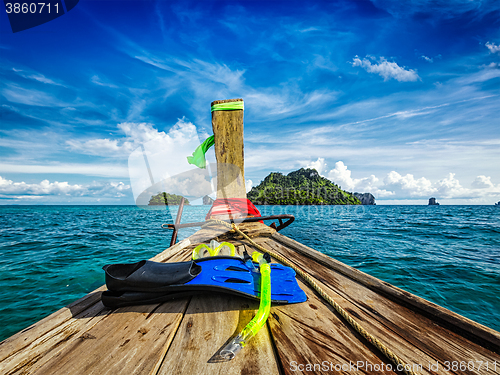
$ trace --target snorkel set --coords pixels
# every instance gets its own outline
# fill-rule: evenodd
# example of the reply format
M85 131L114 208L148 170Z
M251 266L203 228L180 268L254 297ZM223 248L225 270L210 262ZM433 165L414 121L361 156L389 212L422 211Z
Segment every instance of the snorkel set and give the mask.
M234 245L228 242L219 243L213 239L209 245L201 244L194 248L191 261L172 263L159 263L145 260L131 264L115 264L103 266L108 290L102 293L102 303L109 308L115 308L133 305L153 304L204 292L221 292L261 300L258 312L242 331L221 350L220 356L230 361L266 323L270 311L271 303L287 304L303 302L308 299L295 280L295 270L277 263L272 263L269 254L262 254L256 251L250 256L245 250L242 257L237 255Z

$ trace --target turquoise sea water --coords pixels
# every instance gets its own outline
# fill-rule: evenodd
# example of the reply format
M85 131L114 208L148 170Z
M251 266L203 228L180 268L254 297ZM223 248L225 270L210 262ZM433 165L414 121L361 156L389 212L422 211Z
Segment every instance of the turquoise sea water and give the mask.
M491 206L258 206L263 215L290 213L296 215L296 221L282 233L341 261L499 331L500 329L500 209ZM104 284L103 265L116 262L130 262L150 258L168 247L171 231L159 228L162 223L172 221L168 212L161 208L144 210L133 206L0 206L0 318L3 324L0 330L0 341ZM184 209L183 222L203 221L208 206L189 206ZM181 229L179 240L189 236L197 228Z

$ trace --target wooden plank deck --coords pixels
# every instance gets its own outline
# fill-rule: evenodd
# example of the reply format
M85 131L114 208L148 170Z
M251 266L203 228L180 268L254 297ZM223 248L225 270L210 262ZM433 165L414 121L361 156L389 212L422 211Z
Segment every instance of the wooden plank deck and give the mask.
M0 374L279 374L344 373L388 374L401 372L388 370L389 361L360 336L315 292L299 278L299 282L309 298L307 302L294 305L273 306L267 325L233 361L224 361L217 355L223 346L243 328L258 308L258 302L224 295L199 295L154 305L129 307L109 310L100 301L101 288L0 343ZM318 284L360 323L389 347L419 374L500 374L500 333L487 328L360 272L276 233L270 228L258 223L240 225L242 229L259 244L287 258L314 278ZM197 243L216 237L234 242L240 254L246 246L250 253L254 249L238 237L204 229L153 258L157 262L187 261ZM475 366L473 372L463 367L471 364ZM448 360L450 371L445 371Z

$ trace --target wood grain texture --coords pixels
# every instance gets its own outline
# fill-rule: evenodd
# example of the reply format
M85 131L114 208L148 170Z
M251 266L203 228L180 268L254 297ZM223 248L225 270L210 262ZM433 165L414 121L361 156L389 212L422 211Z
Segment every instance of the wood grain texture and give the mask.
M263 328L232 361L225 361L218 355L220 351L230 340L236 336L253 317L259 305L258 301L254 301L229 295L208 293L210 294L193 296L185 315L182 323L158 373L162 375L179 374L219 374L223 375L238 374L279 374L278 364L273 349L268 327ZM233 239L237 255L242 255L246 246L239 241Z
M232 110L230 111L216 111L212 112L212 122L215 144L214 144L217 163L217 199L230 198L246 198L245 182L244 177L244 156L243 133L243 110ZM218 100L211 103L211 105L230 102L244 101L241 99L231 99L229 100Z
M189 237L172 246L168 248L162 252L150 259L151 261L160 262L172 261L172 257L179 255L184 256L182 250L188 247L193 248L197 245L195 244L193 245Z
M45 371L52 372L45 367L45 363L55 357L64 358L60 357L65 349L90 337L88 331L99 325L104 318L115 313L119 314L124 310L120 309L113 311L105 308L100 301L100 294L107 288L104 286L69 305L13 336L0 343L0 374L35 373L42 365ZM192 249L196 245L191 245L189 241L184 240L154 257L152 260L159 261L184 261L189 259ZM105 322L113 321L114 317ZM144 306L140 308L151 308ZM91 342L95 344L96 340Z
M417 309L433 320L449 328L487 348L498 353L500 352L500 333L490 328L473 321L442 307L383 281L347 265L321 253L281 234L276 233L271 236L279 242L317 262L321 265L338 272L374 291L392 299L399 303L410 307L410 309Z
M5 359L26 348L38 338L50 336L50 332L56 330L66 322L78 316L84 311L90 308L100 301L102 291L107 290L104 285L76 301L57 311L36 323L30 326L10 337L0 343L0 371L5 363L1 362ZM151 260L161 262L166 260L178 253L184 248L191 245L189 238L182 241L152 258ZM101 306L101 310L105 307Z
M78 300L48 316L36 323L26 328L14 335L6 339L0 343L0 371L2 368L2 361L9 357L26 348L36 339L45 335L84 311L100 301L102 291L107 290L104 286L90 293Z
M72 318L57 326L48 332L38 337L26 336L31 341L29 345L18 351L10 355L0 362L0 373L7 375L16 374L32 373L41 365L53 356L60 352L70 342L82 336L90 329L104 319L110 312L99 302ZM20 336L18 340L23 338Z
M416 366L422 365L422 369L417 373L433 373L429 369L429 365L439 361L442 367L446 361L454 361L467 363L473 361L480 361L491 364L500 363L500 355L471 341L466 338L435 323L428 318L381 295L350 278L334 270L327 268L307 257L271 239L263 241L264 246L284 256L315 279L322 289L340 305L366 329L378 338L407 363ZM500 366L495 369L490 367L487 372L484 365L482 370L474 372L482 374L493 374L500 373ZM302 304L293 306L293 309L304 309L303 316L307 315L307 306ZM469 372L458 369L447 373L456 374L464 374ZM280 351L278 340L279 332L272 331L277 344L278 351ZM300 337L289 337L292 342L300 342ZM337 340L332 336L333 345ZM341 320L342 325L347 325Z
M153 374L160 365L181 321L190 298L183 298L158 305L136 306L116 309L100 322L89 329L83 334L73 339L59 352L34 371L33 374L64 374L81 375L124 374Z
M395 372L386 369L388 361L376 352L357 334L341 321L332 308L303 283L298 283L308 296L308 301L300 304L277 306L272 307L270 316L268 321L278 354L285 374L318 374L345 373L390 374ZM378 370L366 370L364 366L354 370L346 371L335 371L335 365L344 365L348 368L357 362L378 365Z
M209 227L201 229L190 237L191 243L197 243L208 242L212 239L216 239L220 242L225 241L242 240L244 237L236 233L231 233L228 228L222 227ZM243 232L251 238L262 238L269 237L274 234L277 230L258 222L251 222L247 223L240 223L238 226Z
M240 374L278 374L279 372L267 326L260 330L256 336L250 340L247 346L231 361L225 361L218 355L221 349L233 338L237 335L252 318L258 308L258 302L243 298L226 295L218 295L212 294L193 296L180 327L160 369L157 375L186 374L219 374L223 375Z

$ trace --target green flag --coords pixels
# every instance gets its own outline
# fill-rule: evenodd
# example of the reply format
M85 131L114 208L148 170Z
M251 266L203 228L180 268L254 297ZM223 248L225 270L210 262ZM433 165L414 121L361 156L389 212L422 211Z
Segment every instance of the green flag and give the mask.
M200 168L205 169L206 167L206 162L205 155L209 148L214 145L214 135L213 135L209 137L200 145L199 145L193 153L192 156L188 156L187 159L188 163L191 164L195 165Z

